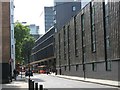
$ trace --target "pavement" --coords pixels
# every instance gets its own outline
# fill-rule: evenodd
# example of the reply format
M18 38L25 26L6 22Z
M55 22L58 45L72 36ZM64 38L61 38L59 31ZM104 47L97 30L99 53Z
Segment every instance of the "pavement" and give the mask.
M120 82L116 81L108 80L97 79L87 78L72 76L60 75L56 75L53 73L50 75L56 76L62 78L74 80L86 82L94 83L98 84L111 86L115 87L119 87L120 89Z
M23 88L28 90L28 82L25 80L25 75L22 75L22 78L21 78L21 75L19 75L17 77L16 80L13 79L11 83L8 83L8 84L2 84L2 87L3 89L2 90L7 90L7 89L10 89L13 90L14 88L15 90L17 89L18 90L19 89L19 90L23 90ZM5 88L5 89L4 89ZM16 89L15 88L16 88Z
M95 79L87 78L85 79L81 77L70 76L62 75L56 75L53 73L49 75L51 75L51 76L63 78L67 79L76 80L80 81L87 82L95 83L105 85L116 87L118 87L118 85L120 89L119 83L120 84L119 82L118 84L118 81L105 80ZM2 84L2 88L15 88L19 88L19 90L23 90L23 88L28 90L28 81L26 79L25 75L22 75L22 79L20 74L19 76L18 74L17 79L18 80L13 80L11 83L7 84ZM5 90L7 89L3 89L1 90ZM12 90L14 89L10 89Z

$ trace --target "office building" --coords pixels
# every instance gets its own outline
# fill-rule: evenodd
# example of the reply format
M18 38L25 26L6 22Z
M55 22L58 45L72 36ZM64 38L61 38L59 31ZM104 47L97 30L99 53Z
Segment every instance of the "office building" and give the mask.
M78 13L79 10L80 12L81 6L81 2L80 1L70 0L70 2L66 2L62 0L63 1L58 0L54 0L54 5L55 3L54 8L54 13L55 15L54 20L54 24L56 31L59 31L61 28L62 27L68 22L69 22L69 21L72 17Z
M54 27L51 27L46 33L35 41L35 45L32 49L31 59L31 63L29 64L33 65L33 66L37 64L39 66L45 65L47 68L51 69L55 69L56 64L54 54L54 37L55 31Z
M44 11L45 19L45 32L47 32L54 24L54 12L53 8L55 7L44 7Z
M35 40L39 38L40 37L39 32L39 26L37 26L34 24L30 24L29 26L30 30L30 34L35 38Z
M87 4L84 8L80 10L80 12L73 17L68 23L63 26L61 30L55 34L55 48L56 52L55 53L56 63L56 67L59 74L66 75L77 76L85 78L85 79L90 78L95 79L108 80L119 81L119 73L120 53L120 6L120 2L113 2L112 0L109 2L98 2L94 0L93 1Z

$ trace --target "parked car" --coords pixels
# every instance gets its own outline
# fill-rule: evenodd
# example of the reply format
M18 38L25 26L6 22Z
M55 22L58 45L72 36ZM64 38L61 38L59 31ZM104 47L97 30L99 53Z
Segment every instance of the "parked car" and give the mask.
M45 74L47 72L44 70L40 70L39 73L41 74Z
M25 76L30 76L28 75L33 76L33 73L30 69L30 73L28 69L25 73Z

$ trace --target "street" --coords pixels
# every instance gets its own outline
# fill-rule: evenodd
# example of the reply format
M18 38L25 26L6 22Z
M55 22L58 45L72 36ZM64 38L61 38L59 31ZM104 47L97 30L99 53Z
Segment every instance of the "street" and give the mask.
M35 75L30 78L35 81L36 83L37 81L39 86L40 84L44 86L43 87L49 90L57 90L61 88L61 90L65 89L66 90L69 88L71 90L71 89L80 90L89 90L87 89L92 90L105 90L103 89L108 90L118 90L116 89L115 88L115 87L103 85L92 83L85 82L73 80L61 78L58 77L53 75L39 74L33 74ZM26 78L28 78L27 76Z

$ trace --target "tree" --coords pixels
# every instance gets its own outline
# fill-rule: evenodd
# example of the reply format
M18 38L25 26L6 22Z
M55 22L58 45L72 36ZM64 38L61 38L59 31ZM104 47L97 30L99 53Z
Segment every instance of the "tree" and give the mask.
M34 41L33 37L27 37L29 38L25 38L23 45L22 52L22 56L24 57L26 64L28 62L29 64L30 60L30 57L32 48L34 45Z
M15 45L16 59L17 64L19 62L20 63L24 62L24 61L26 57L26 54L28 54L24 52L29 52L29 56L30 55L32 46L33 46L35 40L34 39L30 34L30 28L29 30L28 26L25 26L18 22L16 22L15 24L14 31L15 29L15 34L16 44ZM28 51L25 51L27 47L28 47L30 48L26 50ZM29 46L25 46L26 45L27 45Z

